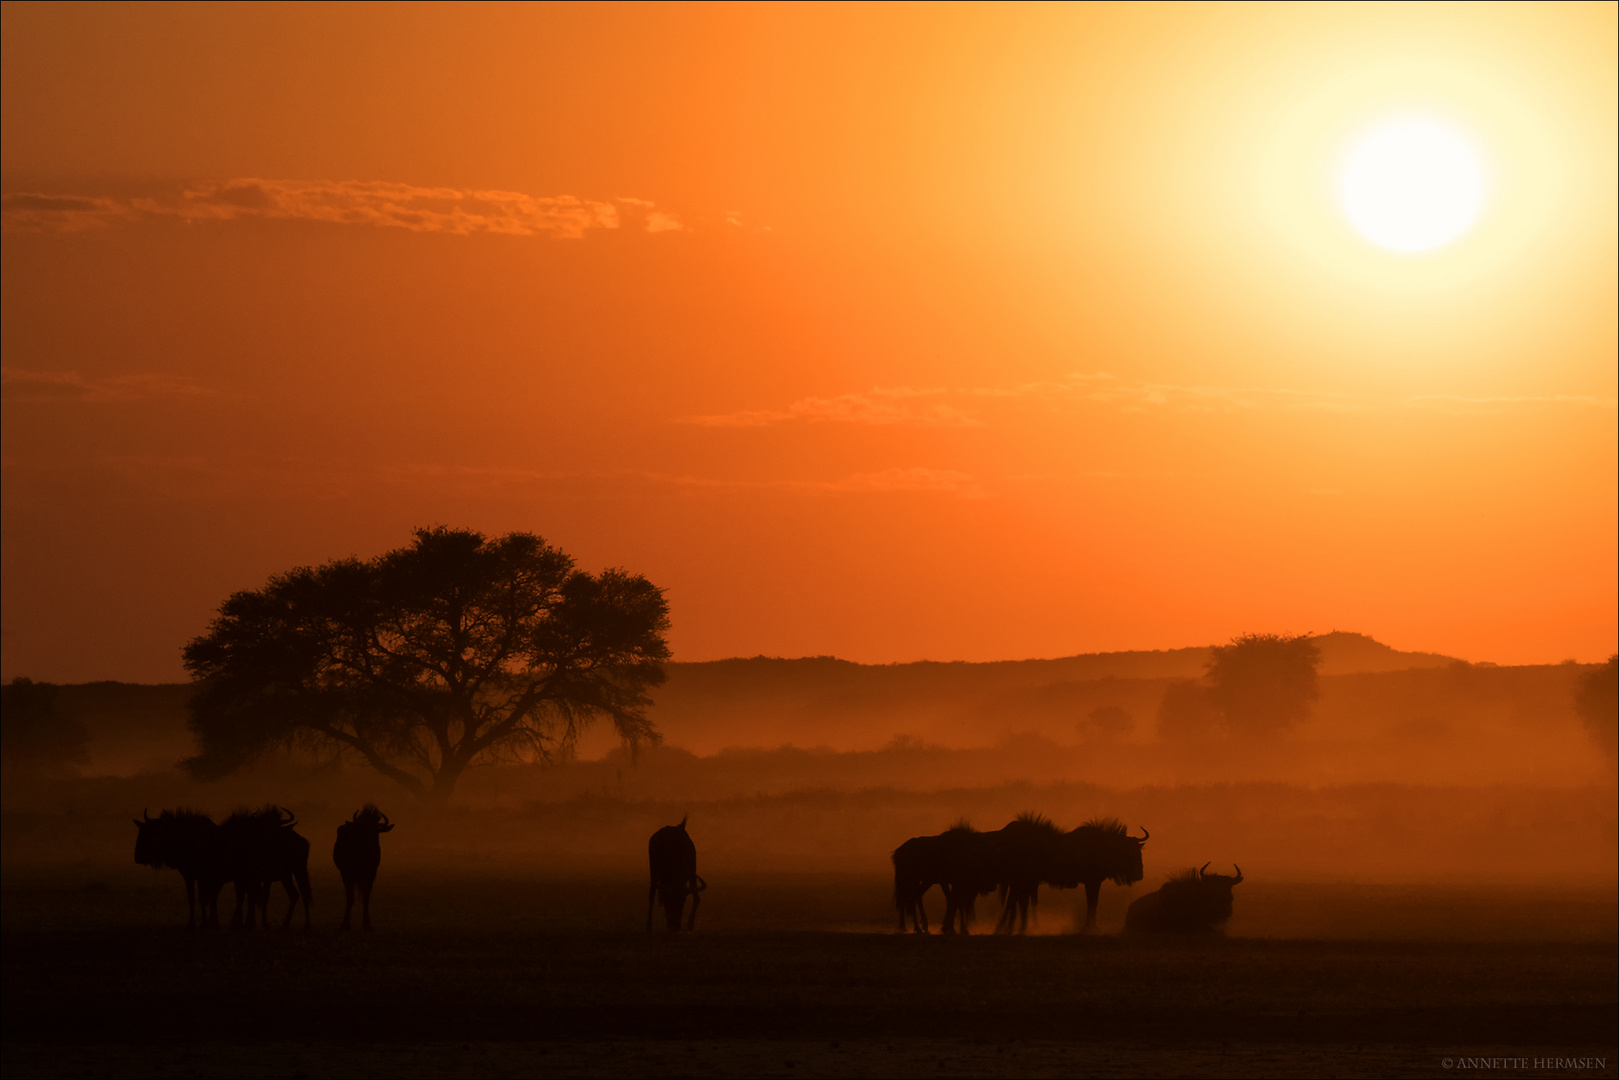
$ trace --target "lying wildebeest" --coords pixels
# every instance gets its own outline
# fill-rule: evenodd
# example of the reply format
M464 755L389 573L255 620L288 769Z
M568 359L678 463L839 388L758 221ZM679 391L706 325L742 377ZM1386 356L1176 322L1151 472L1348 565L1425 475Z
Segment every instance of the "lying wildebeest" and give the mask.
M340 930L351 929L351 915L357 890L362 904L362 927L366 930L373 929L369 914L369 903L381 857L380 834L390 831L394 827L383 813L371 802L355 813L350 822L339 825L333 851L333 860L340 872L345 892L346 906Z
M977 894L993 890L996 885L990 841L962 820L942 834L912 838L895 850L891 857L894 869L894 899L899 915L899 930L904 933L908 916L915 933L928 933L929 927L923 899L928 890L938 884L945 897L946 905L942 931L947 934L954 933L958 922L962 933L967 933Z
M1203 868L1192 868L1173 876L1159 889L1134 901L1126 911L1125 931L1129 932L1170 933L1220 933L1232 915L1233 905L1232 888L1243 880L1239 866L1235 876L1208 874L1206 862Z
M679 824L660 828L649 840L650 885L648 902L647 929L652 929L654 903L661 897L669 931L679 931L686 897L691 896L692 904L686 930L693 930L701 892L707 888L706 883L696 872L696 848L686 829L686 819Z
M163 810L155 820L143 809L143 818L133 821L138 830L134 862L158 869L166 866L179 870L185 884L189 910L188 929L195 928L200 902L203 926L218 925L217 899L224 880L221 872L219 827L205 814L180 807L173 811Z
M1093 819L1065 833L1040 816L1025 814L1001 831L1008 837L1001 883L1004 905L998 931L1026 931L1029 908L1038 904L1038 888L1041 883L1060 888L1086 887L1087 912L1083 930L1093 929L1101 885L1108 880L1127 887L1144 877L1141 849L1150 836L1145 827L1141 838L1130 837L1124 824L1113 818Z
M258 916L269 926L268 905L270 888L274 882L281 881L289 899L289 907L283 921L283 929L289 925L302 895L306 930L310 925L310 888L307 868L310 843L294 830L295 816L271 804L259 810L237 810L220 827L223 876L235 884L236 906L231 926L251 931Z

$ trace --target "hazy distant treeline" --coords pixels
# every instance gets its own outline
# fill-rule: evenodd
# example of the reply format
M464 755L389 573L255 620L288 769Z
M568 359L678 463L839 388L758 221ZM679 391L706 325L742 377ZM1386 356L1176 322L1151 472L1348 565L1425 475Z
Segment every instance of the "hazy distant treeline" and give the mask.
M980 664L859 665L829 658L736 660L671 665L649 715L669 746L698 756L662 755L630 770L645 783L672 772L703 771L692 783L731 792L728 775L740 775L760 791L887 786L910 790L1023 780L1128 785L1270 781L1314 784L1355 782L1587 784L1612 769L1575 707L1582 681L1594 665L1503 667L1465 664L1429 654L1399 653L1360 635L1334 634L1316 638L1322 653L1320 693L1307 720L1274 739L1241 739L1164 720L1175 693L1201 675L1209 650L1106 654L1057 660ZM126 775L169 768L196 751L185 725L190 686L98 683L53 688L53 705L73 752L51 766L55 775ZM581 759L599 759L618 748L608 731L600 731L580 744ZM486 771L475 787L487 788L508 770ZM536 788L570 790L559 774ZM784 749L800 750L747 757L746 749Z

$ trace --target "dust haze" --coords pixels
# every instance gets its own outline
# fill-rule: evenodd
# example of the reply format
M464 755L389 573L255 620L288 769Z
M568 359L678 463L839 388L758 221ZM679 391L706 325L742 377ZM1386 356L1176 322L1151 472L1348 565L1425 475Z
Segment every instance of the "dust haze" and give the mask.
M1144 881L1133 890L1103 889L1102 926L1117 929L1126 903L1186 866L1243 867L1232 934L1288 936L1613 936L1616 863L1614 763L1580 715L1575 698L1594 665L1500 667L1393 650L1356 633L1320 636L1320 695L1304 722L1265 737L1174 724L1175 689L1195 685L1209 663L1209 649L1106 654L1013 663L861 665L825 658L674 664L650 714L665 741L633 750L593 731L568 761L483 767L467 775L448 807L429 809L358 762L286 751L222 782L198 783L177 767L193 751L186 725L187 685L80 684L53 689L55 708L78 750L41 768L10 754L4 804L6 873L140 881L164 889L179 884L129 866L130 815L184 804L221 816L237 806L274 802L292 808L315 845L314 873L334 878L325 850L336 827L364 802L378 802L400 826L387 840L387 874L621 881L625 925L633 925L649 834L688 817L704 875L716 884L704 924L762 922L727 899L727 884L809 876L848 880L848 897L809 922L877 928L890 922L888 853L908 837L938 832L960 818L992 830L1022 811L1042 812L1068 827L1108 814L1151 831ZM1058 895L1040 913L1043 932L1072 929L1072 900Z

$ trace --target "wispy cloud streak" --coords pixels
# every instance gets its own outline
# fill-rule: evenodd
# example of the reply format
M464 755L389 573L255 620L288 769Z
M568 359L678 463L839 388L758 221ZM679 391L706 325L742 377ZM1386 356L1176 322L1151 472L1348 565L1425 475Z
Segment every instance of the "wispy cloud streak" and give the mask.
M1105 373L1075 374L1056 380L998 386L955 388L878 387L859 393L801 399L781 409L764 409L684 417L681 422L710 427L762 427L795 421L844 423L879 426L979 427L986 423L974 410L996 401L1042 404L1095 403L1130 412L1168 411L1188 413L1244 411L1266 409L1309 409L1327 411L1353 411L1357 407L1339 395L1264 388L1230 388L1121 381Z
M0 210L6 232L72 232L143 219L228 222L245 218L316 222L337 225L397 228L415 232L460 235L483 234L578 239L595 230L627 229L655 233L685 230L682 219L641 198L590 199L569 195L541 197L518 192L425 187L395 182L240 178L196 185L168 198L143 197L128 200L38 193L9 193L0 198Z
M1122 380L1106 373L1073 373L1060 379L1007 385L957 388L878 387L859 393L801 399L779 409L762 409L681 417L680 422L714 428L758 428L797 422L820 422L880 426L981 427L988 423L980 413L998 403L1056 407L1090 404L1128 413L1231 414L1266 412L1369 413L1400 407L1460 413L1503 411L1535 406L1614 409L1615 399L1573 395L1501 397L1468 397L1448 395L1424 395L1393 402L1351 397L1345 394L1263 387L1228 387Z
M191 398L212 396L217 392L182 376L151 372L101 377L85 376L76 371L48 372L6 367L0 370L0 386L6 399L14 401L55 401L100 403L165 398Z

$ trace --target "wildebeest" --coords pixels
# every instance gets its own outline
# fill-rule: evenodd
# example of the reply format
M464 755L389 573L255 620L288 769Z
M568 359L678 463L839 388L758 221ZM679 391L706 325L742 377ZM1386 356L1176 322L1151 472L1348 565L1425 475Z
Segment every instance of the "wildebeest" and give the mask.
M1063 888L1085 887L1087 908L1084 931L1094 928L1101 884L1108 881L1127 886L1144 877L1141 849L1150 836L1145 827L1141 838L1130 837L1124 824L1113 818L1093 819L1064 834L1039 815L1023 815L1002 831L1008 837L1002 882L1005 903L998 930L1023 932L1027 927L1029 907L1037 905L1039 884Z
M143 809L143 818L133 821L138 830L134 862L155 868L171 867L180 872L185 884L189 910L188 929L196 927L200 902L203 926L218 925L217 900L223 881L221 868L219 827L207 815L181 807L173 811L163 810L155 820Z
M268 904L270 888L274 882L281 882L289 898L289 905L282 928L289 925L302 896L306 930L310 925L310 888L307 868L310 843L294 830L295 816L272 804L259 810L237 810L220 827L223 876L235 884L236 906L231 927L251 931L260 912L265 926L269 925Z
M1140 839L1130 836L1125 825L1116 818L1091 819L1068 834L1078 869L1078 882L1085 887L1087 908L1084 930L1088 931L1095 927L1100 888L1105 881L1128 887L1144 878L1142 848L1151 836L1143 825Z
M654 904L661 896L669 931L679 931L686 897L691 896L692 903L686 929L693 930L701 892L706 889L706 882L696 873L696 849L686 829L687 818L683 818L681 824L660 828L649 840L650 887L648 901L647 930L652 930Z
M339 825L332 856L341 876L345 892L346 904L340 930L351 929L351 915L357 890L362 904L362 927L366 930L373 929L369 914L369 902L381 858L380 835L394 828L384 813L372 803L368 803L355 813L350 822Z
M997 885L990 840L962 820L940 835L917 837L908 840L893 852L891 858L894 870L894 899L899 915L899 930L904 933L908 916L915 933L930 932L923 897L935 885L939 885L946 901L942 932L954 933L958 923L962 933L967 933L977 895L994 889Z
M1202 868L1191 868L1169 878L1161 888L1134 901L1127 910L1125 928L1127 932L1168 933L1220 933L1232 915L1233 905L1232 889L1244 879L1239 866L1235 876L1208 874L1206 862Z

